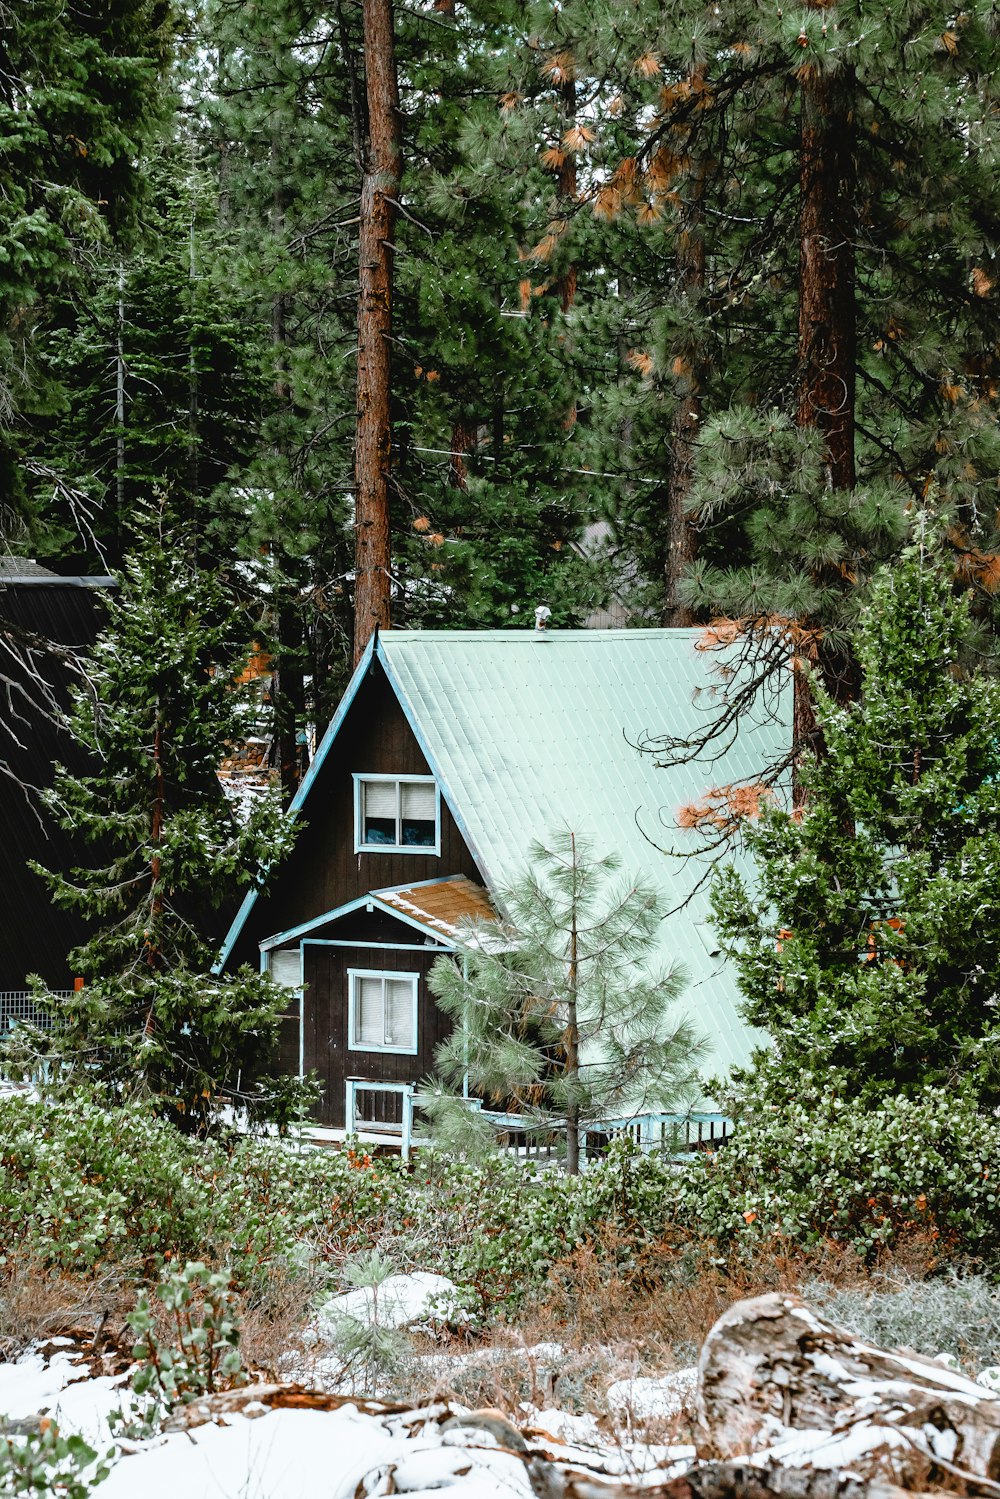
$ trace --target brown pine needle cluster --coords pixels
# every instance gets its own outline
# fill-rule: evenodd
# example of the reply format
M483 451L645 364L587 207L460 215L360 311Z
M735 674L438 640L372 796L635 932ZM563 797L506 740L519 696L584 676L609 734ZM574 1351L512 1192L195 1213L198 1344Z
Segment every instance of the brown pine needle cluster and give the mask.
M582 150L588 144L595 140L595 132L590 127L577 123L565 132L562 138L562 145L568 151L574 152Z
M542 65L542 73L557 85L573 81L576 76L575 62L572 55L569 51L561 51L549 56Z
M778 634L786 640L793 656L793 664L798 665L803 661L813 662L817 659L824 632L821 627L804 624L801 620L777 614L763 614L758 616L738 617L718 617L710 621L702 630L694 647L700 651L718 650L732 645L743 638L752 639L765 633Z
M654 367L654 360L652 355L646 351L633 349L626 354L626 362L646 379L653 374Z
M676 813L677 825L683 828L710 828L724 832L734 831L743 821L758 819L764 804L774 800L772 791L763 783L741 784L737 783L709 789L701 801L689 803L679 808Z
M633 69L640 77L649 78L656 76L661 70L660 64L654 53L646 52L634 61Z

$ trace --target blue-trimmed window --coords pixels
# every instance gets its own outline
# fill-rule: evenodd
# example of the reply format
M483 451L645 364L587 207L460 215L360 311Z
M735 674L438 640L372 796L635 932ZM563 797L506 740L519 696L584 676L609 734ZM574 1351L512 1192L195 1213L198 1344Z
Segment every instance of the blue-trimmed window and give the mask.
M417 1052L417 1001L419 977L416 973L348 969L349 1003L348 1045L351 1050L390 1052L411 1055Z
M399 776L379 774L356 774L354 778L355 792L355 851L440 854L440 795L433 776Z

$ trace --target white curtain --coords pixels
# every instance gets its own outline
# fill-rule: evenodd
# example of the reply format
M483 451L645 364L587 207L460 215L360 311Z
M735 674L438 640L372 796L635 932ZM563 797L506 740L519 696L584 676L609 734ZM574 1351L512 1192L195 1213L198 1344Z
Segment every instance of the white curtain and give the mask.
M364 800L364 813L366 817L395 819L397 811L396 797L397 793L397 784L393 781L378 782L366 780L363 784Z
M358 977L355 981L355 1029L357 1042L376 1045L384 1045L383 980L377 977Z
M413 983L407 979L386 979L385 983L386 991L385 1003L386 1011L385 1044L410 1049L413 1045Z

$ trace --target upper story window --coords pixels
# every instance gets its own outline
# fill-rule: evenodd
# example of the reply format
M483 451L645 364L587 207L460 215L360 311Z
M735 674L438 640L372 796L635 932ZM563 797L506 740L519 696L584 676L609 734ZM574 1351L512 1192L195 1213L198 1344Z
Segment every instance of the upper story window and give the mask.
M440 797L434 778L427 776L402 777L383 775L355 775L355 851L440 853Z

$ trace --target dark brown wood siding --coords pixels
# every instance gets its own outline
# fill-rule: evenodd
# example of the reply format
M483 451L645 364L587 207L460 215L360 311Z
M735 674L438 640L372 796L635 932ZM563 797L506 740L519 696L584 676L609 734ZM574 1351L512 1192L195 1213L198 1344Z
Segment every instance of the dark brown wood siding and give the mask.
M301 829L292 853L273 877L271 892L257 901L230 962L247 961L257 967L259 941L344 905L370 890L460 874L482 883L482 876L442 796L441 805L441 853L354 853L354 773L430 774L430 768L379 663L374 662L310 791L301 815Z
M426 988L426 975L441 952L435 949L409 950L372 945L326 946L306 942L304 970L306 985L304 1052L306 1070L318 1073L324 1093L316 1116L321 1123L335 1128L345 1127L345 1086L348 1079L418 1084L433 1071L435 1049L447 1034L447 1024ZM408 1055L349 1049L348 1042L348 969L418 974L417 1034L418 1054ZM399 924L396 941L407 942L406 928Z
M255 903L228 966L244 961L258 967L260 941L347 905L370 891L458 874L482 882L483 878L445 802L441 799L441 854L354 852L354 774L430 774L430 768L380 665L376 662L360 687L337 738L316 777L300 816L300 831L291 855L273 874L270 892ZM309 935L314 938L357 943L349 948L305 942L304 1069L318 1073L324 1092L316 1117L329 1127L344 1128L345 1086L348 1077L417 1084L433 1071L434 1051L448 1030L423 981L442 949L424 943L422 933L393 916L361 908ZM348 968L353 968L419 973L417 1056L348 1050ZM282 1024L281 1061L290 1071L298 1070L298 1027L288 1020ZM406 944L416 950L382 947L381 943Z

